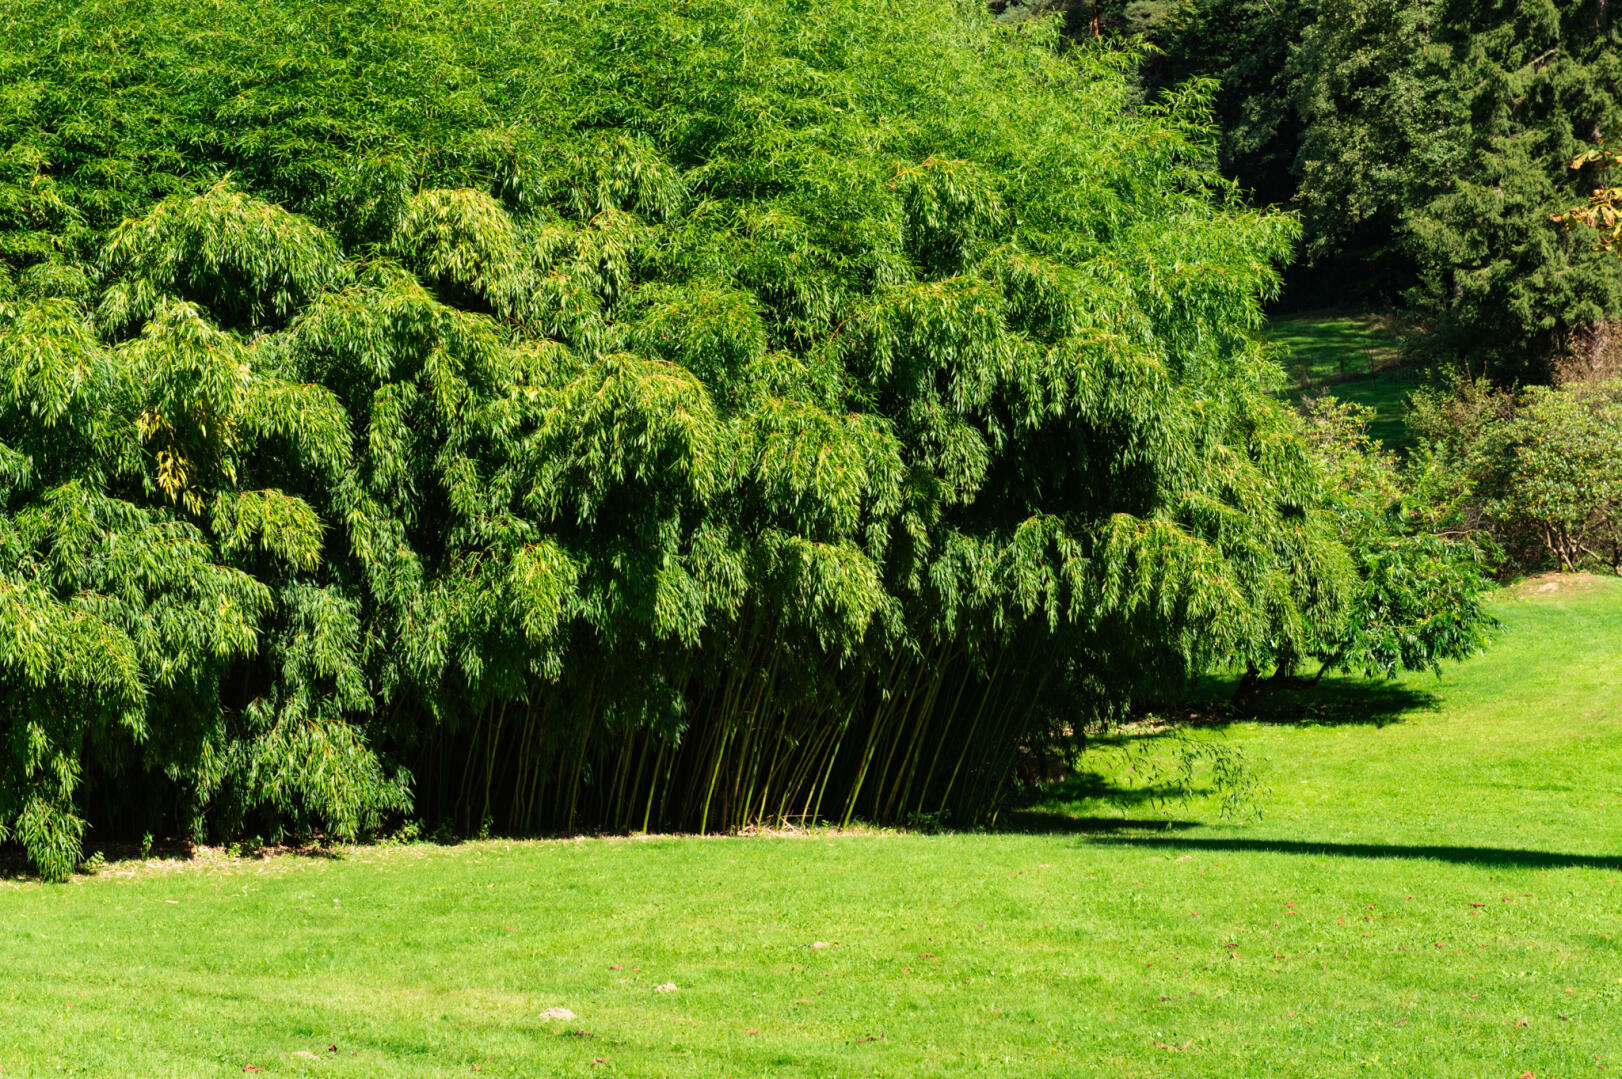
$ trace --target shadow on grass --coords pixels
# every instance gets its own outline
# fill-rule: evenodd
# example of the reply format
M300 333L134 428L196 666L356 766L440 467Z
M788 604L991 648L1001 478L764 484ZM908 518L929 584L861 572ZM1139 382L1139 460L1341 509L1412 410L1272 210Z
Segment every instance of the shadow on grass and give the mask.
M1022 807L1016 804L1012 808L1038 808L1040 804L1059 802L1101 802L1125 810L1147 804L1164 805L1178 799L1182 789L1170 783L1154 784L1137 787L1130 787L1118 784L1102 773L1091 771L1084 771L1069 775L1062 779L1044 784L1033 800Z
M1188 718L1199 726L1224 726L1236 722L1318 726L1363 725L1381 727L1402 721L1414 713L1436 711L1440 706L1439 696L1407 684L1334 677L1309 687L1283 689L1238 708L1231 699L1237 680L1210 682Z
M1078 816L1056 811L1017 809L1000 813L994 831L1001 833L1034 834L1076 834L1106 837L1126 837L1122 841L1131 842L1138 838L1136 833L1161 833L1179 831L1197 826L1199 822L1179 819L1129 819L1120 817Z
M1165 817L1128 817L1126 813L1147 805L1161 811L1183 800L1180 789L1170 784L1149 784L1138 788L1119 785L1103 774L1086 770L1042 785L1040 789L1010 803L1000 812L994 831L1007 833L1107 835L1177 831L1196 826L1199 822ZM1086 810L1106 807L1120 811L1110 815L1090 813Z
M1172 836L1104 836L1092 841L1101 844L1165 849L1243 853L1277 853L1377 859L1406 859L1443 861L1471 865L1540 868L1590 868L1613 871L1622 870L1622 856L1586 855L1504 848L1457 846L1345 843L1233 838L1203 838Z

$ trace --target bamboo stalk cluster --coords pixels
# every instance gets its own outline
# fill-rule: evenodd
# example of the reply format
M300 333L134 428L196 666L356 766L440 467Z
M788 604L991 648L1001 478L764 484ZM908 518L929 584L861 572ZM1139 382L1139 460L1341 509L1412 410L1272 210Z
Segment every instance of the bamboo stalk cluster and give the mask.
M1267 393L1275 373L1251 338L1295 232L1288 218L1234 209L1208 164L1198 95L1136 106L1121 55L1059 46L1041 22L1006 26L949 0L923 4L899 22L877 0L795 3L445 4L295 23L300 5L220 5L179 48L157 32L187 6L157 1L62 22L39 108L95 109L70 93L89 68L83 18L105 18L145 95L178 116L41 175L70 212L57 257L11 250L0 335L0 828L47 874L71 870L88 820L104 833L366 832L409 813L463 832L598 828L719 830L796 821L990 820L1021 746L1067 737L1221 663L1264 663L1344 617L1353 570L1297 419ZM128 169L158 159L185 162L164 192ZM63 13L34 3L12 49ZM346 50L303 49L316 33Z

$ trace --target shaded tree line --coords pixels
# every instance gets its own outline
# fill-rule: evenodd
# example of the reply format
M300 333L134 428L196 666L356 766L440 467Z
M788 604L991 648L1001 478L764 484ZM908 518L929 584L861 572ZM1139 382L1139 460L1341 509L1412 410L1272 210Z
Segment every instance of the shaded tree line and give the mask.
M1197 78L1215 82L1212 114L1220 167L1258 205L1287 207L1299 214L1303 229L1298 260L1288 273L1285 304L1304 306L1360 302L1404 308L1418 328L1410 349L1433 367L1456 367L1503 383L1551 381L1562 365L1589 359L1622 309L1622 263L1595 251L1586 238L1551 227L1550 218L1616 182L1612 158L1590 152L1622 127L1622 28L1606 0L1507 0L1488 4L1450 0L1372 0L1327 4L1311 0L1143 0L1107 4L1098 24L1107 32L1142 35L1155 46L1141 71L1147 95L1175 92ZM1069 26L1076 33L1078 5L1071 2Z

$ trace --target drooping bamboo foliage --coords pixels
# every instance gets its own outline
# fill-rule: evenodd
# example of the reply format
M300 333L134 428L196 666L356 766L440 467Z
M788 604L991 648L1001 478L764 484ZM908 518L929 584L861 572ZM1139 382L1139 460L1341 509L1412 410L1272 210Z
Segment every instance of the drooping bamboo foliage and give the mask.
M405 811L465 832L574 828L718 830L784 820L981 820L993 812L1021 744L1094 722L1219 663L1271 660L1344 620L1353 570L1295 418L1265 392L1273 373L1249 338L1294 230L1285 217L1234 210L1208 166L1197 94L1149 110L1133 104L1125 56L1058 45L1041 22L1005 26L950 0L916 4L903 20L877 1L357 5L28 2L0 70L35 74L8 118L0 350L0 828L47 874L71 869L84 828L364 832ZM63 142L68 119L103 127L86 144ZM110 64L120 91L84 95Z

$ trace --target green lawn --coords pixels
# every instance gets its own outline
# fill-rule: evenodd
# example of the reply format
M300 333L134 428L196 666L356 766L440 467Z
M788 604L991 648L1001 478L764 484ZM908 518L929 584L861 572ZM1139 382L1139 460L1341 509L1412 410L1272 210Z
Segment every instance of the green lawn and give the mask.
M1119 745L1093 751L1088 774L1020 819L1038 832L410 845L343 851L331 858L116 864L64 887L0 879L0 1076L297 1074L363 1076L1371 1076L1580 1076L1622 1066L1622 581L1524 584L1498 601L1504 634L1492 653L1447 671L1385 687L1343 680L1273 704L1265 717L1212 730L1257 761L1271 790L1259 823L1222 824L1207 801L1160 804L1132 790ZM571 1008L577 1019L543 1019L549 1007Z
M1365 312L1323 311L1279 317L1270 320L1265 338L1282 349L1278 359L1290 380L1292 401L1326 393L1376 410L1370 433L1391 448L1404 449L1411 440L1404 413L1408 396L1415 386L1413 369L1400 366L1401 355L1398 338L1383 317Z
M1270 320L1266 337L1287 351L1280 361L1287 371L1300 375L1304 380L1316 383L1335 378L1365 375L1397 364L1401 358L1398 339L1382 316L1368 312L1328 310L1276 317Z
M1412 444L1413 437L1408 426L1406 413L1409 396L1417 385L1413 372L1402 369L1389 369L1373 375L1314 387L1306 391L1296 391L1291 394L1291 399L1298 402L1305 396L1332 395L1340 400L1356 402L1374 410L1375 414L1369 425L1369 434L1389 448L1403 451Z

